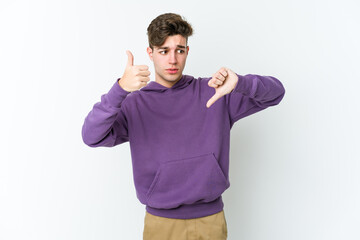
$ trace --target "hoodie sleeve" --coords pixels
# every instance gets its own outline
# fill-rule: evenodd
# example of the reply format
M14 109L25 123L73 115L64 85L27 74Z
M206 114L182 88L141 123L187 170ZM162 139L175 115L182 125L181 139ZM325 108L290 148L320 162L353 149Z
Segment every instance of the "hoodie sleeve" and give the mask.
M127 95L130 93L122 88L117 82L121 79L118 78L108 93L101 95L101 101L94 104L93 109L88 114L84 121L82 128L82 139L85 144L91 147L98 147L102 146L106 147L110 147L129 141L128 132L128 126L126 117L122 104Z
M233 91L226 95L225 96L226 101L228 108L230 120L231 121L230 126L240 119L272 106L279 104L285 94L285 89L280 81L274 77L270 76L263 76L252 74L248 74L244 76L237 74L238 78L238 82Z

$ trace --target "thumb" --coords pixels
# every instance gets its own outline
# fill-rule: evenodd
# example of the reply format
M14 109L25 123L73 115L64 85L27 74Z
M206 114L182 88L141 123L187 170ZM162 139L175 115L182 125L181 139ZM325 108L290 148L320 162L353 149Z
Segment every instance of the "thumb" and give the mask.
M128 56L128 59L127 66L133 66L134 58L132 54L128 49L126 52Z
M206 105L208 109L215 101L216 101L223 96L219 93L217 91L208 101Z

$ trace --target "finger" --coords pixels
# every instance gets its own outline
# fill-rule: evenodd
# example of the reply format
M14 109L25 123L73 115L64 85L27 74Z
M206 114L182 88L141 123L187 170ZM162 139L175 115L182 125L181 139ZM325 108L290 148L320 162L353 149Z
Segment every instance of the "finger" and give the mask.
M152 73L149 71L140 71L139 74L141 76L145 76L146 77L150 75Z
M216 78L213 78L211 82L212 84L212 86L216 86L217 88L217 86L222 84L223 82L220 80Z
M224 69L220 70L219 72L225 79L228 74L226 70Z
M209 79L208 85L211 87L217 88L219 86L215 83L215 79L213 77L210 81Z
M207 109L208 108L216 101L221 97L221 95L217 93L215 93L208 101L206 105Z
M142 81L140 85L141 87L141 88L147 85L147 82L146 81Z
M217 79L215 82L215 84L220 85L224 84L223 83L223 81Z
M145 83L146 83L150 81L150 77L141 77L140 80L140 82Z
M217 85L222 85L225 79L226 78L222 79L220 78L224 78L220 75L219 77L219 75L217 76L213 78L212 77L212 82Z
M128 56L128 59L127 66L133 66L134 58L132 54L128 49L126 52Z
M224 81L225 79L225 78L220 72L216 77L216 79L221 80L219 81Z
M216 72L213 76L213 78L217 78L221 80L225 80L227 75L227 72L223 72L225 71L224 69L220 69L220 70Z
M137 65L136 67L140 70L147 70L150 68L146 65Z

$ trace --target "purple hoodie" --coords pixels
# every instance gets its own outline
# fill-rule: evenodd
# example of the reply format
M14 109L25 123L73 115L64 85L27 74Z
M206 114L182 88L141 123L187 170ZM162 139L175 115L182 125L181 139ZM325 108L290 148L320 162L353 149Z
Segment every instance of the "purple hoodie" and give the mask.
M101 101L95 104L84 121L82 128L82 137L85 144L91 147L112 147L128 141L130 146L132 160L133 176L137 197L142 204L146 205L146 210L153 215L170 218L186 219L203 217L220 212L223 208L222 194L230 185L228 173L229 169L230 131L234 123L240 119L279 103L284 96L285 90L281 82L273 77L250 74L242 76L237 74L238 78L238 83L232 92L222 97L207 108L206 103L215 94L215 89L208 86L208 82L212 77L195 79L192 75L184 75L170 89L154 81L150 82L138 91L130 92L125 91L118 83L119 77L108 92L101 96Z

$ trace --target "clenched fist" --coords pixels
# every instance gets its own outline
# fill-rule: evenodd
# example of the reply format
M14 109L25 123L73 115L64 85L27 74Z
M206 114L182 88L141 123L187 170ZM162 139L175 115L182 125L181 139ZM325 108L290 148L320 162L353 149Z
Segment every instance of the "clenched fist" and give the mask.
M208 86L215 88L215 93L208 101L206 105L207 109L208 108L217 100L223 96L231 92L235 87L238 81L238 76L233 71L228 68L224 67L221 68L216 72L208 82Z
M151 72L147 70L150 68L146 65L135 65L134 67L134 58L132 54L128 49L126 52L128 56L128 61L125 70L124 74L118 82L120 86L121 87L125 90L129 92L135 91L147 85L147 84L150 80L149 76Z

